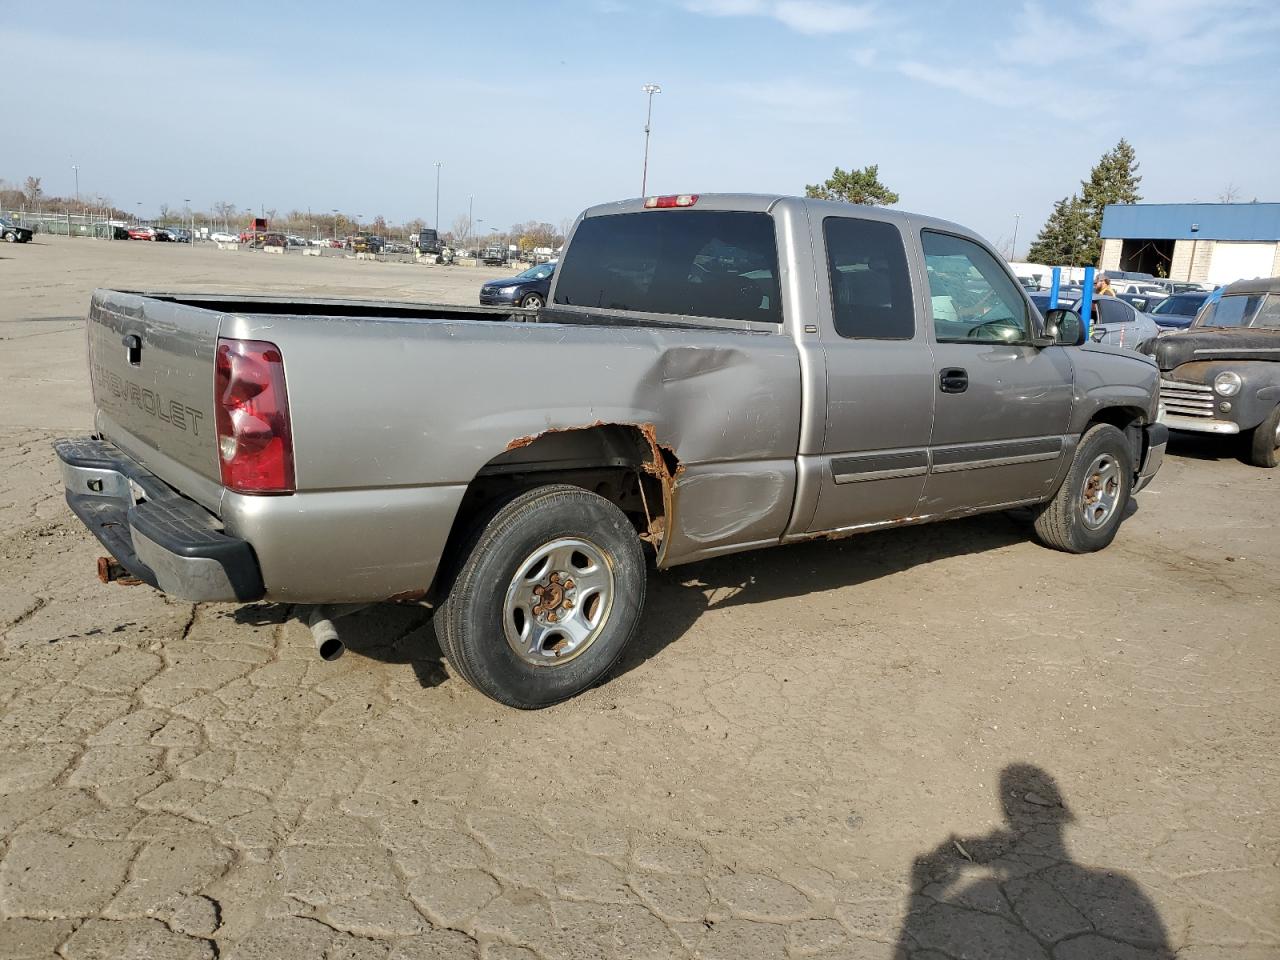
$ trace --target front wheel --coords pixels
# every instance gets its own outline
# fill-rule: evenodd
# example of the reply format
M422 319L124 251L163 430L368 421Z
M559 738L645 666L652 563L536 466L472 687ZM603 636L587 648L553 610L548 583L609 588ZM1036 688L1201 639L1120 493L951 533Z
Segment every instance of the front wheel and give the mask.
M13 243L17 241L17 237L16 233L12 231L9 231L4 234L4 239L6 242Z
M1044 545L1070 553L1086 553L1104 549L1114 539L1130 497L1134 472L1129 445L1124 434L1117 427L1107 424L1097 424L1085 433L1077 447L1067 477L1053 498L1038 508L1034 526L1038 538Z
M521 307L529 309L541 309L544 304L544 299L540 294L534 293L530 293L523 298L520 302Z
M1251 431L1249 458L1250 463L1256 466L1267 468L1273 468L1280 464L1280 405L1277 405L1263 422Z
M625 515L611 501L572 485L547 485L530 490L506 503L474 533L462 565L435 620L443 652L458 673L486 696L521 709L538 709L565 700L593 686L613 667L637 629L645 593L646 567L636 531Z

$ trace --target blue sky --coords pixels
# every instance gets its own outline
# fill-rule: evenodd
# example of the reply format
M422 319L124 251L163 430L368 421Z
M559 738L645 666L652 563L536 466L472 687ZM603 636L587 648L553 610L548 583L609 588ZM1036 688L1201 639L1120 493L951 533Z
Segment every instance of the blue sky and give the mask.
M732 190L797 193L841 167L876 163L905 208L957 220L1005 244L1020 213L1019 249L1033 236L1055 199L1073 191L1097 158L1123 135L1136 145L1146 200L1213 201L1231 184L1243 199L1280 200L1280 7L1272 0L1091 0L1085 3L870 0L556 0L457 3L115 3L0 0L5 63L23 62L0 82L0 179L42 175L48 193L72 193L72 162L79 164L82 195L105 194L122 207L234 204L433 219L436 160L442 161L441 219L447 228L474 197L476 217L501 228L532 217L556 223L594 202L639 195L646 80L663 84L654 104L649 193Z

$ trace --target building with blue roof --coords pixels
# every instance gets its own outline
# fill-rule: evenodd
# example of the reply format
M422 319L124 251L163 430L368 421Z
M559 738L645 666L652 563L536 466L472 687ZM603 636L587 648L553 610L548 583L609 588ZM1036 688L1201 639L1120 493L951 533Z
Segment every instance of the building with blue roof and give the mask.
M1280 276L1280 203L1246 203L1123 204L1105 206L1101 230L1102 244L1101 269L1141 272L1172 279L1221 284L1237 280Z

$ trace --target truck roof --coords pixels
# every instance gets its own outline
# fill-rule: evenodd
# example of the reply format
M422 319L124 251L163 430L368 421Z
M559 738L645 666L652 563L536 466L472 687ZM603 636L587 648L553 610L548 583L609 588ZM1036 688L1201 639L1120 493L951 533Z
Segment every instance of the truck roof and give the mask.
M797 210L804 209L829 216L865 216L906 226L927 227L965 236L980 238L975 232L959 224L928 216L880 206L871 206L777 194L731 193L696 193L697 201L692 209L707 209L725 211L773 212L777 207L789 207ZM598 204L588 208L583 214L583 218L645 211L644 198L632 198L627 200Z

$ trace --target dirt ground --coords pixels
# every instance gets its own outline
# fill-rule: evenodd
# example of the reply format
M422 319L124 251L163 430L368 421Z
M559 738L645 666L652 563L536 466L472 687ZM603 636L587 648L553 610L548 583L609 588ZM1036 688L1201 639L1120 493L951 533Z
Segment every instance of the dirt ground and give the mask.
M92 571L101 550L65 507L49 440L90 428L81 317L93 286L276 291L472 302L485 270L328 260L139 243L55 240L0 251L0 957L485 958L999 958L1246 960L1280 956L1280 474L1244 466L1220 443L1181 439L1107 552L1074 558L1037 547L1020 521L1003 515L755 553L653 574L639 642L610 681L570 703L533 714L504 709L472 691L443 663L425 608L389 605L346 623L350 654L324 664L290 608L176 603L145 587L101 586Z

